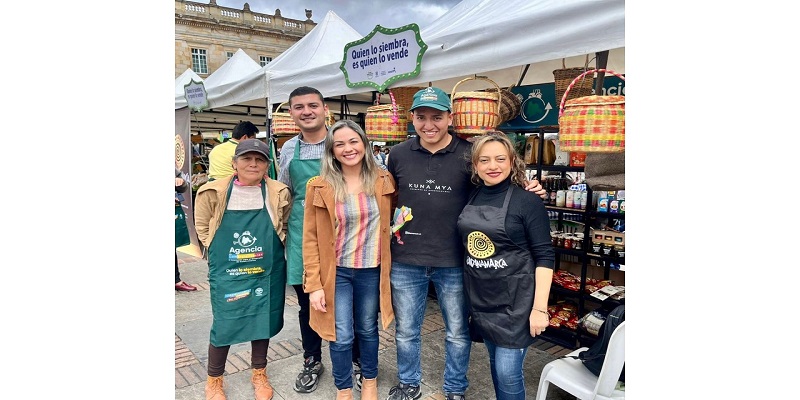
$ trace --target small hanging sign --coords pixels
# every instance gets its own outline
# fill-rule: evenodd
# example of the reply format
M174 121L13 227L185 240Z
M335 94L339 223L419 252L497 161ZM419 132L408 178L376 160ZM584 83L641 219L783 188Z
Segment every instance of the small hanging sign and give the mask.
M185 85L184 86L184 96L187 101L187 104L190 109L196 112L200 112L204 109L209 108L209 104L207 98L207 93L202 82L197 82L193 80Z

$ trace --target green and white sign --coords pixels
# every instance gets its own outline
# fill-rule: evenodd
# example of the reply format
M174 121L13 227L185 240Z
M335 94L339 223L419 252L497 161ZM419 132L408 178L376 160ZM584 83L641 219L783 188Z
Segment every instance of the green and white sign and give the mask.
M205 90L203 82L197 82L193 80L185 85L184 86L184 96L187 101L187 104L190 109L196 112L201 111L209 107L206 90Z
M421 60L428 46L421 39L418 26L414 23L399 28L389 29L377 25L372 32L360 40L348 43L344 49L344 57L340 68L344 73L348 87L370 86L382 92L393 83L400 80L417 76L421 69Z

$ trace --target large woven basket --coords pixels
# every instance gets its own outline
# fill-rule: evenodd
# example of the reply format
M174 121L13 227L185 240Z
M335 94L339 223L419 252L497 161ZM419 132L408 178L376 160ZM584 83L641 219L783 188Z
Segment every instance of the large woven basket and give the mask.
M566 99L574 83L581 79L582 75L591 74L598 72L610 73L624 80L624 77L610 70L600 69L587 71L575 78L568 87L561 100L559 111L559 142L561 151L592 152L623 152L625 147L625 96L586 96L570 100Z
M277 137L293 136L300 133L300 129L294 122L290 114L291 113L279 112L277 111L286 104L285 102L278 105L273 113L272 124L272 133ZM326 114L326 126L332 126L335 120L329 108Z
M367 112L365 118L365 129L368 139L375 141L397 142L406 140L408 136L407 129L408 118L404 108L393 102L392 104L376 105L367 108Z
M413 103L413 98L416 93L420 90L425 89L425 87L413 87L410 86L406 87L400 87L388 89L393 95L398 106L403 108L406 111L410 111L411 107Z
M564 59L562 59L562 69L558 69L553 71L555 85L556 99L561 99L569 86L576 77L580 76L589 69L588 66L589 61L587 54L586 67L566 68ZM594 75L583 75L582 79L577 82L570 91L567 100L575 99L576 98L591 95L594 84Z
M278 137L293 136L300 133L300 129L294 122L289 113L285 112L278 112L279 109L286 104L285 102L278 105L272 115L272 134Z
M493 81L486 77L480 76L476 76L463 79L454 86L451 96L453 109L453 124L455 132L462 135L479 135L495 130L499 122L499 111L500 89L498 85ZM478 79L488 81L494 86L496 92L484 91L470 91L456 92L458 86L467 81Z

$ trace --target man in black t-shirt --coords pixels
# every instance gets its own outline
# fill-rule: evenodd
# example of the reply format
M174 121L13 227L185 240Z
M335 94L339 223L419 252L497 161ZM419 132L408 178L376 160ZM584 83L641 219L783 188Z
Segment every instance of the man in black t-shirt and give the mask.
M410 208L411 219L405 218L403 226L393 236L391 245L392 259L391 284L396 323L396 339L399 383L390 389L388 400L408 400L420 398L421 364L420 360L421 328L424 315L429 283L433 283L446 327L444 380L443 389L447 400L463 399L468 385L467 375L471 345L467 322L467 310L463 285L463 247L457 229L457 220L474 186L470 181L470 163L471 143L447 131L453 120L451 103L447 94L439 88L429 87L416 92L410 110L417 137L393 146L387 168L395 178L398 188L397 206ZM534 180L527 188L540 195L546 191Z

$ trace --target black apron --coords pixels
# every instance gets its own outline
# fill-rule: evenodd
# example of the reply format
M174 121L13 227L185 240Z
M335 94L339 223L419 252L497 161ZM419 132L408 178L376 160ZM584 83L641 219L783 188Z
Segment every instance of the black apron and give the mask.
M218 347L272 337L282 329L285 298L286 268L283 246L263 202L264 208L251 210L225 210L220 224L208 249L209 281L213 320L210 337L211 344ZM267 183L262 179L261 186L262 198L266 201L265 187ZM227 202L230 198L233 185L233 179L227 191Z
M534 339L530 334L529 318L531 313L535 289L534 276L535 265L529 250L516 245L508 236L505 230L505 221L512 192L514 188L513 183L507 190L502 208L487 206L473 206L474 193L458 218L458 229L465 247L464 288L468 301L473 322L482 336L501 347L510 348L524 348L533 343Z
M306 191L306 185L309 179L320 174L321 159L309 159L303 160L299 159L300 153L300 139L298 138L293 157L290 161L288 167L291 179L293 191L293 204L288 222L287 241L287 285L302 285L303 265L302 250L303 228L304 211Z

